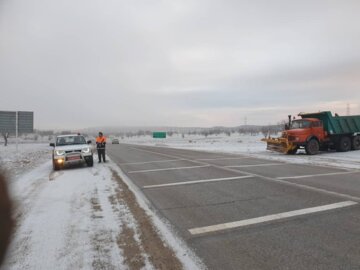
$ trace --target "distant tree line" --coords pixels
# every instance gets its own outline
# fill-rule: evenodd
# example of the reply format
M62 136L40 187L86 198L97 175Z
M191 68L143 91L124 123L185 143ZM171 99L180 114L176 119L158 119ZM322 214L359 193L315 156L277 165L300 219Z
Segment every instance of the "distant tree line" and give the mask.
M246 135L255 135L262 134L265 136L275 136L284 129L284 125L288 122L284 120L274 125L259 126L251 125L245 125L237 127L223 127L201 128L172 128L166 131L168 137L177 136L181 136L183 139L187 136L202 136L206 137L211 136L217 136L224 134L227 136L232 136L233 134ZM52 141L58 135L73 134L78 133L70 130L62 130L58 131L50 130L34 130L34 133L30 134L25 134L20 136L23 140L32 141ZM148 136L152 138L153 130L140 129L136 131L118 132L111 132L111 134L107 134L108 137L115 137L124 139L126 138L141 137ZM5 145L8 143L9 133L0 133ZM90 132L89 134L83 133L81 134L88 137L89 135L96 138L97 134Z
M237 133L241 135L255 135L262 134L265 136L270 135L274 135L280 132L284 129L284 123L280 123L275 125L261 126L254 126L248 125L250 126L230 127L232 128L224 127L202 128L194 128L193 130L189 129L187 132L182 131L172 130L166 132L168 137L177 136L181 135L183 137L194 135L207 137L210 136L217 136L223 134L230 136ZM139 131L125 132L113 132L111 136L119 137L123 139L125 138L140 137L148 136L152 137L153 131L151 130L137 130Z

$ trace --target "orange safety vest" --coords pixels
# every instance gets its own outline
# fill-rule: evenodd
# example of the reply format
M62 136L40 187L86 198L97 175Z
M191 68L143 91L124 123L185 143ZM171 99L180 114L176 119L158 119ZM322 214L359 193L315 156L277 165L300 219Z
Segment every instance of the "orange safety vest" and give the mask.
M106 138L107 137L103 136L101 137L97 137L96 140L97 148L99 149L103 149L105 148Z

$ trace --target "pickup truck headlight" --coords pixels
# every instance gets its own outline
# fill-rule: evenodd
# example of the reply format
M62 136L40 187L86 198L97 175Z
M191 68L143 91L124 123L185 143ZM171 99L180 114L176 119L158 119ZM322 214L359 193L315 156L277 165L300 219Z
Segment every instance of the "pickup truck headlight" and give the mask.
M91 149L90 151L90 148L84 148L83 150L82 148L82 153L86 153L84 154L90 153Z
M65 151L63 150L55 150L55 154L59 156L65 155Z

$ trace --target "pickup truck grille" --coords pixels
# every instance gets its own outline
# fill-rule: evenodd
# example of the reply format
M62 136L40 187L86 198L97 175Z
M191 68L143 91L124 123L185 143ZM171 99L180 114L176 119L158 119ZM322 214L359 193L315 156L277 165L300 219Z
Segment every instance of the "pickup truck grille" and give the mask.
M67 150L69 151L65 151L65 153L81 153L81 150Z

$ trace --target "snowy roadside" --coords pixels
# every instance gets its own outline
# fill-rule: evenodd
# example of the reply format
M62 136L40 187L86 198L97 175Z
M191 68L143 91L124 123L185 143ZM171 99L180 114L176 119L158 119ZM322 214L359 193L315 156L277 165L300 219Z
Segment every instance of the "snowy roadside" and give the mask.
M94 164L93 168L83 167L76 167L54 172L50 160L10 182L10 189L16 205L16 215L17 225L13 241L8 254L6 263L1 270L14 269L184 269L198 269L203 267L189 250L176 239L168 225L164 224L150 209L142 198L141 194L134 194L122 177L120 169L110 161L105 164Z
M0 168L5 169L8 174L14 179L18 178L18 177L26 172L31 170L50 159L51 155L51 149L48 143L26 143L18 145L18 150L16 150L16 145L13 143L5 147L2 143L0 146Z
M154 139L149 136L137 137L121 140L122 143L163 147L169 147L181 149L198 150L222 153L240 154L263 159L278 161L289 163L300 164L318 165L323 166L338 167L346 169L360 169L360 151L352 151L344 153L334 152L323 152L314 156L307 156L304 151L300 150L298 154L294 155L288 155L267 151L265 143L260 140L264 137L260 135L253 136L236 134L231 136L228 136L222 135L207 137L196 135L186 135L185 139L178 135L174 135L165 139Z

